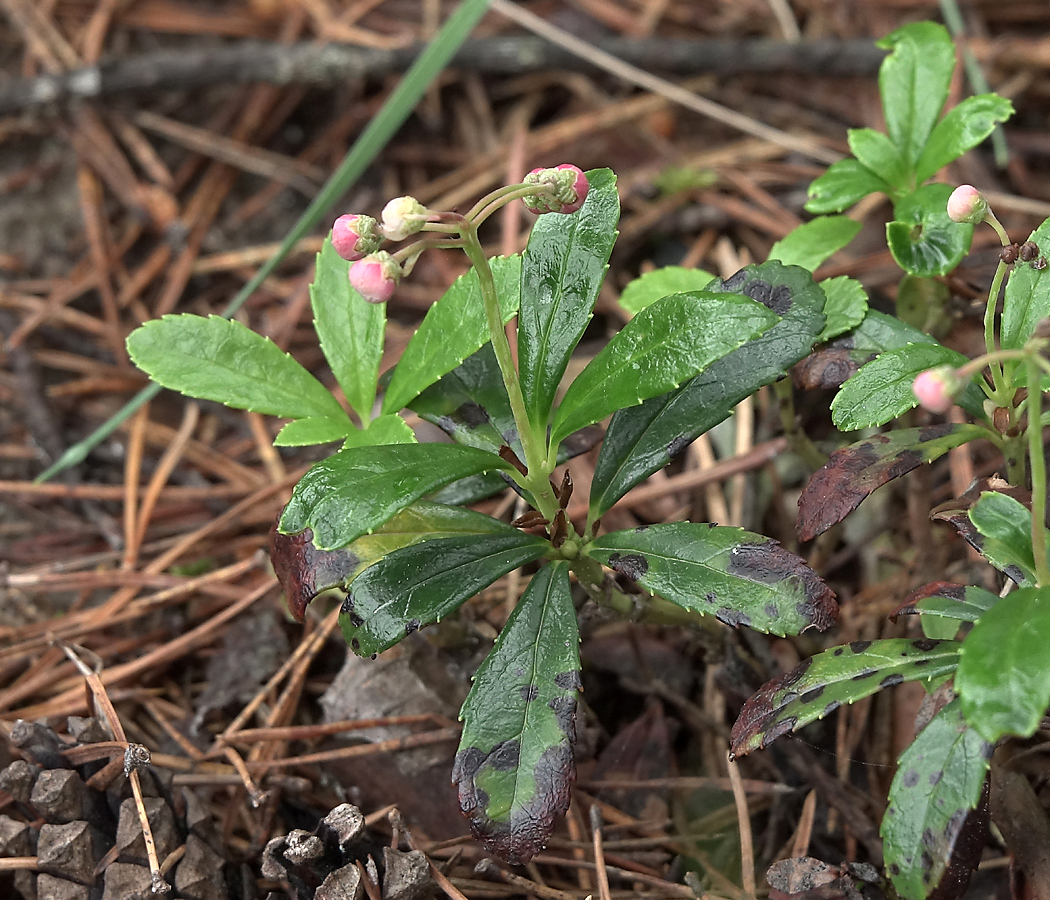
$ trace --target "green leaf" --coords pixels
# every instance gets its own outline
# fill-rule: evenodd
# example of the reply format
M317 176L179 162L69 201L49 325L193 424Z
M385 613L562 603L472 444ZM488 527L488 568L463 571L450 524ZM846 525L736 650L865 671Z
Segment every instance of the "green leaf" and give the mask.
M1050 702L1050 587L1018 588L1003 598L977 621L963 643L955 683L966 718L985 740L993 743L1005 735L1031 736L1036 730Z
M510 479L500 472L491 472L464 478L449 484L428 496L433 501L451 505L466 506L501 492L511 485Z
M1000 600L997 595L973 585L964 585L948 582L934 582L913 592L893 614L893 619L900 615L920 615L924 633L928 637L936 639L951 639L955 637L962 622L973 623Z
M955 63L955 50L947 30L942 25L930 22L920 22L904 26L878 42L878 46L892 51L880 67L879 84L885 118L889 135L908 167L913 169L921 156L946 100Z
M984 540L980 551L989 558L993 554L997 560L992 564L1004 571L1011 566L1020 567L1026 581L1034 583L1036 569L1033 545L1031 536L1032 514L1026 506L1007 494L994 491L984 491L969 512L969 518L979 534Z
M771 327L779 317L761 304L741 295L703 291L669 296L639 313L600 350L569 387L555 415L550 442L555 446L566 436L615 412L676 388L684 381L695 376L707 366Z
M950 641L889 639L876 641L859 641L827 650L805 660L793 670L770 681L748 699L732 729L731 752L736 757L767 746L778 737L828 715L845 703L853 703L882 689L907 681L930 680L952 672L958 663L960 644Z
M948 198L952 192L952 187L945 184L928 184L907 195L895 204L895 220L886 224L887 241L894 259L902 269L913 275L926 277L947 274L953 270L969 250L973 233L973 226L954 222L948 218L946 207Z
M590 494L591 518L602 514L635 485L665 465L697 437L728 417L737 404L762 386L783 377L790 368L809 353L824 322L824 295L807 271L774 261L746 267L725 281L715 281L707 291L739 293L760 302L782 317L768 331L712 364L678 390L615 413L601 448Z
M934 128L924 148L916 166L916 182L921 184L951 162L978 145L993 132L997 124L1004 122L1014 113L1011 101L994 93L968 97L948 112Z
M365 569L396 550L428 540L459 535L505 534L507 526L489 516L468 510L425 501L419 501L397 513L371 534L360 537L346 547L332 551L318 550L312 542L312 533L309 529L294 535L285 535L273 529L270 536L270 556L290 609L298 620L302 621L307 604L321 592L336 587L345 587Z
M473 448L451 445L428 443L360 447L343 450L314 465L298 483L280 519L279 531L289 534L312 528L314 545L323 550L336 550L378 527L395 513L434 490L457 479L487 471L510 468L499 457Z
M216 401L231 407L292 419L314 416L349 420L334 396L300 364L271 341L238 322L214 316L205 317L184 314L164 316L140 326L127 339L128 352L133 362L159 384L191 397Z
M851 152L862 165L887 183L890 187L900 191L906 190L909 182L910 170L898 149L886 134L866 127L848 130L848 141Z
M324 417L308 417L291 421L284 426L273 441L274 446L302 446L320 444L343 440L359 429L346 418L339 419Z
M914 327L895 317L869 308L860 324L852 332L843 343L848 344L851 349L883 351L903 348L910 344L920 343L939 345L935 339Z
M933 462L954 447L988 436L988 432L978 425L943 423L923 427L902 429L886 434L878 434L833 452L827 463L811 477L798 500L799 512L797 527L800 540L810 540L842 520L876 489L925 463Z
M342 449L361 446L416 443L416 437L410 426L397 414L380 415L371 421L367 429L363 430L355 430L348 435Z
M1029 264L1017 263L1007 282L1001 323L1000 342L1003 349L1021 349L1034 332L1036 325L1050 314L1050 266L1039 270ZM1043 254L1050 252L1050 219L1046 219L1028 238L1037 244Z
M590 320L616 236L619 206L615 177L607 168L588 172L590 187L584 206L573 214L548 213L540 217L534 226L523 258L521 281L521 307L518 323L519 370L527 412L533 425L545 431L554 399L570 356Z
M427 540L394 551L367 568L351 582L340 620L344 635L352 650L358 655L369 656L389 648L420 627L439 621L472 596L512 570L539 557L551 547L548 541L503 524L500 533L481 533Z
M895 306L897 316L917 328L937 336L945 336L957 319L951 307L951 289L943 279L914 276L906 273L898 284Z
M868 309L867 295L862 285L854 279L847 276L839 276L819 282L819 287L824 291L826 299L824 310L827 322L816 341L826 342L853 328L862 322Z
M673 294L702 290L715 279L714 275L699 269L690 269L677 266L666 266L646 273L630 282L622 291L619 301L622 308L633 315L660 299Z
M617 531L598 538L586 549L589 555L655 593L688 610L713 616L732 626L746 625L759 631L781 635L796 634L811 626L823 631L836 621L838 610L832 590L797 556L785 550L774 540L736 528L683 522L647 526L631 531Z
M886 866L898 894L905 900L924 900L933 893L947 873L958 845L965 834L968 816L980 801L994 747L966 723L960 701L956 699L941 709L900 756L896 773L889 791L888 806L881 825Z
M821 216L797 227L782 239L774 244L767 258L778 260L785 265L797 265L810 271L814 271L836 252L848 245L860 231L862 224L845 216Z
M879 192L888 194L892 192L891 186L854 158L847 158L833 163L826 172L811 183L808 189L808 199L804 209L815 214L840 212L872 193Z
M348 279L349 264L336 253L329 235L317 257L315 275L310 291L315 327L321 347L337 381L342 388L350 405L364 422L370 419L375 399L378 370L383 351L386 316L385 304L373 304L366 301L350 285Z
M383 404L384 413L395 413L407 405L426 388L451 371L490 340L477 271L472 268L454 282L441 298L431 306L419 327L408 343L386 389ZM498 297L502 321L506 324L518 311L522 260L516 256L489 259Z
M485 661L480 666L460 713L464 727L451 778L458 788L460 804L475 836L483 842L486 849L515 866L526 863L547 844L557 818L569 808L571 784L575 777L573 751L577 695L580 685L579 635L565 562L545 566L534 576Z
M918 401L911 389L914 379L920 372L942 365L961 366L967 361L963 355L941 344L908 344L900 349L886 351L862 367L858 373L844 383L831 405L833 423L842 431L852 431L885 423L918 405Z

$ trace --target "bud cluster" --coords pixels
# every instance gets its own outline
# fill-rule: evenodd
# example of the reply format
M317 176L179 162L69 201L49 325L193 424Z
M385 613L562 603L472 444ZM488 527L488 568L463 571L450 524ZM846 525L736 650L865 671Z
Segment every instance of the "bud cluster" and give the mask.
M572 165L564 164L554 168L539 168L532 171L517 188L503 189L484 199L467 215L434 213L410 195L388 201L381 214L382 225L376 219L362 215L342 215L335 221L331 234L332 244L338 255L351 263L349 274L350 285L366 300L373 303L383 303L389 300L395 288L425 246L441 245L441 241L414 245L392 254L380 248L387 242L396 243L427 229L448 234L458 230L462 238L502 204L519 195L532 212L572 214L584 204L590 184L582 170ZM449 222L457 222L459 227L449 226ZM535 188L524 193L526 186Z

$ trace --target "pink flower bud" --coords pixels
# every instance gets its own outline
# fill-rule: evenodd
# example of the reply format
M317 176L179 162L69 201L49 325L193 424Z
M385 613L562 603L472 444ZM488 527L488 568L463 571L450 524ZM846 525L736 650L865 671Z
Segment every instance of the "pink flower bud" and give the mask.
M960 391L963 386L956 374L955 369L950 366L943 366L920 373L913 382L913 392L922 407L930 412L939 413L946 413L953 404L955 395Z
M381 244L381 238L378 233L376 220L370 217L361 215L343 215L338 218L333 225L331 237L334 249L344 260L355 261L377 250Z
M523 179L525 184L542 184L550 187L551 191L524 196L523 201L530 211L537 214L552 212L567 214L575 212L582 207L589 190L589 182L583 171L574 165L562 164L555 168L536 168Z
M983 221L989 209L988 202L978 190L971 185L961 185L954 190L947 203L947 214L951 220L958 223L975 225Z
M401 266L388 252L379 251L351 264L349 271L349 283L367 301L375 304L388 302L402 276Z
M426 223L427 218L430 214L429 210L412 197L404 196L392 200L387 203L382 212L383 232L390 241L400 241L413 234L420 232Z

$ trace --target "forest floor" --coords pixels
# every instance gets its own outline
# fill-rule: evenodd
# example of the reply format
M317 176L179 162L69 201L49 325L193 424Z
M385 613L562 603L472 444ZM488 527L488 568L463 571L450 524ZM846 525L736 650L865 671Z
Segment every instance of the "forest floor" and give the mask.
M729 728L751 690L828 644L912 634L915 625L886 618L911 590L934 579L988 581L959 538L927 518L930 508L990 469L981 452L954 454L885 488L828 537L800 546L793 530L805 467L781 449L778 404L768 391L609 511L610 528L690 518L767 533L806 558L838 594L842 621L831 633L783 639L727 629L687 631L646 627L583 610L583 688L573 805L546 850L525 867L475 867L485 854L470 837L448 777L458 737L457 712L472 674L524 587L520 575L507 576L441 625L422 631L373 662L348 656L331 600L314 603L303 626L289 618L266 555L268 533L297 478L322 451L273 449L279 422L162 392L65 473L39 485L33 478L120 409L147 381L128 361L123 339L141 322L172 312L218 313L268 258L398 81L407 49L431 35L451 4L430 0L0 0L0 604L0 735L10 738L17 719L43 722L64 737L78 732L104 692L127 738L151 750L156 794L191 787L232 897L283 896L289 885L261 857L270 839L316 823L343 801L363 810L377 861L391 844L423 850L450 896L572 898L592 896L693 897L693 885L726 900L746 897L742 861L765 894L765 867L790 856L882 864L878 828L897 757L913 736L923 688L907 684L853 705L741 762L747 814L734 803L726 757ZM532 0L521 5L571 35L578 46L631 39L637 66L743 115L744 123L723 122L566 54L545 61L523 54L502 70L477 47L451 68L325 221L347 211L377 214L387 198L410 193L434 209L466 209L481 195L539 165L609 166L617 175L624 214L595 318L572 365L582 365L626 319L615 300L625 283L657 265L676 264L730 276L803 221L807 184L847 151L846 128L883 125L873 41L909 22L941 18L936 0ZM966 38L991 85L1019 110L1005 128L1010 164L996 168L988 144L953 164L946 177L1002 194L997 212L1013 238L1023 240L1050 212L1050 5L972 0L962 4ZM237 314L331 384L311 327L308 287L326 225L317 226ZM865 224L860 236L822 270L860 279L873 307L893 312L900 272L884 245L890 203L876 195L849 213ZM397 360L416 323L466 264L450 254L427 254L390 303L384 370ZM281 78L283 53L301 41L369 47L371 69L331 84ZM971 302L985 291L998 252L988 233L949 281L956 320L947 342L968 353L981 326ZM106 97L49 104L39 78L104 63ZM830 390L798 395L803 425L826 451L842 440L829 423ZM510 209L484 237L492 254L520 251L530 226L523 210ZM970 892L1008 896L1008 856L991 842ZM388 864L365 872L369 896L412 896L412 877L398 889ZM258 41L257 82L233 83L228 54ZM490 11L475 37L530 38L521 25ZM777 65L760 54L723 52L707 41L776 41ZM27 822L36 814L7 782L0 791L0 815ZM670 65L647 37L697 42L696 50ZM0 740L0 769L48 739L39 735L19 750ZM578 491L593 473L594 451L571 463ZM495 516L513 516L514 495L477 504ZM17 849L0 828L0 855L30 858L36 849ZM26 875L0 863L0 894ZM732 458L738 474L715 479L702 473ZM834 52L815 63L809 40L829 41ZM970 90L959 74L953 100ZM191 852L177 838L167 853Z

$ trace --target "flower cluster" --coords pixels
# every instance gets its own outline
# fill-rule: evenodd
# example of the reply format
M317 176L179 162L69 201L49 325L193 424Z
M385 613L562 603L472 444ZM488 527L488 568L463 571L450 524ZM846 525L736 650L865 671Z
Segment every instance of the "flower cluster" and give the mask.
M434 213L409 195L388 202L381 213L381 225L376 219L362 215L342 215L334 222L331 235L332 245L342 258L352 263L349 270L350 285L366 300L373 303L384 303L390 299L396 286L412 266L421 251L429 246L461 245L461 242L436 240L423 241L392 253L381 249L385 243L397 243L423 231L434 231L448 235L464 237L503 204L519 197L532 212L569 214L578 210L584 204L590 184L582 170L572 165L564 164L554 168L539 168L532 171L521 185L501 189L482 199L466 217L452 213Z

